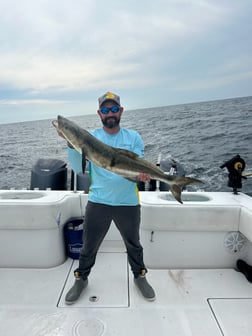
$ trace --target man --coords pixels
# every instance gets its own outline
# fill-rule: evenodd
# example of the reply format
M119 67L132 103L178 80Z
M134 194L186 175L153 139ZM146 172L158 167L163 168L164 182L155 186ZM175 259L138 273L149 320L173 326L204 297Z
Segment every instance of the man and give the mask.
M79 267L74 271L75 279L74 285L68 292L65 298L66 304L74 304L88 284L88 276L95 263L96 254L113 220L121 235L125 244L131 269L134 275L134 282L144 297L151 301L155 299L155 292L146 280L146 268L143 261L143 249L139 240L140 214L140 209L138 191L136 183L130 181L120 176L99 167L90 162L89 169L91 182L85 216L83 235L83 247L80 252ZM123 112L123 108L120 103L120 97L108 91L98 99L99 105L98 114L102 120L103 127L93 131L92 134L100 140L109 145L115 147L130 150L143 157L144 149L143 142L139 134L135 131L120 127L120 120ZM73 170L77 173L82 170L82 161L81 156L75 149L68 147L68 157ZM140 173L138 179L143 182L149 181L149 176L143 173Z

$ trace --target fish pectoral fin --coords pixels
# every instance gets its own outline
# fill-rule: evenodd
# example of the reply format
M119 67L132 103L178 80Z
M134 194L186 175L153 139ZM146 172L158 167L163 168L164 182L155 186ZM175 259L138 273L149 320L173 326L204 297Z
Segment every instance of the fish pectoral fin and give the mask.
M86 157L84 153L82 153L82 169L83 175L85 173L86 163Z
M182 204L183 204L181 197L181 190L182 190L180 186L176 184L172 184L174 185L169 186L169 188L175 199Z
M118 148L114 148L117 153L120 154L127 156L130 158L134 159L140 157L137 154L131 151L124 149Z

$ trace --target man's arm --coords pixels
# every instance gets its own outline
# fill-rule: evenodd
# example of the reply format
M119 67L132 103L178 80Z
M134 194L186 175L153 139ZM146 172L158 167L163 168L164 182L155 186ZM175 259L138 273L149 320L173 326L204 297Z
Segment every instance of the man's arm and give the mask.
M68 146L68 160L72 169L75 173L79 173L82 172L82 155L73 148L72 148Z

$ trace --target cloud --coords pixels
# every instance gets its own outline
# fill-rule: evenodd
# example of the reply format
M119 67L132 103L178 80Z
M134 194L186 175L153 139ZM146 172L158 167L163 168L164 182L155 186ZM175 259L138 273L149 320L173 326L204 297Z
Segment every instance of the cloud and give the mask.
M102 85L102 81L110 80L115 75L125 76L136 71L137 64L125 64L122 68L119 64L107 62L107 60L101 60L98 58L91 58L87 57L85 60L75 57L58 58L57 56L43 56L27 52L19 55L18 60L16 55L0 55L0 62L3 68L1 75L1 80L9 84L14 84L16 88L26 88L30 89L31 93L50 89L56 91L88 89L92 89L98 84Z
M242 5L236 1L194 0L177 0L137 1L129 0L122 2L109 0L105 2L101 0L75 0L71 2L67 0L48 0L24 1L11 0L0 4L2 16L0 24L1 39L0 52L0 84L11 89L24 92L23 103L27 99L40 99L44 95L62 94L62 100L73 92L88 92L102 90L107 87L128 90L165 87L181 90L190 90L217 86L230 80L235 81L246 73L246 66L242 69L231 67L235 56L235 47L229 56L221 46L226 40L232 26L238 27L239 16L244 12L244 6L249 4L248 0ZM210 68L212 73L207 84L204 77ZM221 70L224 65L226 74Z
M19 106L34 105L38 106L39 105L50 105L65 104L70 103L69 101L59 100L38 99L20 99L16 100L8 99L1 99L0 101L0 105L5 106L3 105L10 106L15 106L15 105Z

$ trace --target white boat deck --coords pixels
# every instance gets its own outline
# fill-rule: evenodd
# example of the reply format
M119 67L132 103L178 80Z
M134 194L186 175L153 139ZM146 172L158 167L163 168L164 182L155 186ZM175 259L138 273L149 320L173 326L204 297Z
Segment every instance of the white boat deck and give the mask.
M156 301L150 303L144 299L135 287L131 273L128 268L126 255L122 250L117 252L99 252L95 266L89 278L89 286L76 304L69 306L65 305L64 298L67 291L73 283L73 270L78 262L69 259L62 265L47 269L16 269L0 268L0 336L6 336L101 336L114 335L125 336L133 335L144 336L163 335L186 336L252 336L252 284L247 281L244 275L233 269L175 269L149 270L147 278L156 291Z
M2 191L0 197L0 336L170 336L252 336L252 283L248 282L244 275L234 269L237 259L242 259L252 265L252 206L251 197L243 194L234 196L230 193L183 193L184 205L178 204L171 199L169 193L154 193L142 192L141 197L142 211L140 232L141 242L144 248L144 260L149 270L147 277L156 292L156 300L150 303L143 298L134 284L121 237L113 225L99 251L96 263L89 277L89 285L75 305L67 306L64 301L66 293L74 281L73 271L79 262L69 259L65 260L63 225L74 216L83 217L88 196L82 193L38 191Z

